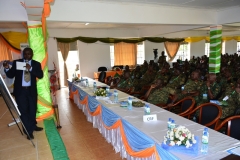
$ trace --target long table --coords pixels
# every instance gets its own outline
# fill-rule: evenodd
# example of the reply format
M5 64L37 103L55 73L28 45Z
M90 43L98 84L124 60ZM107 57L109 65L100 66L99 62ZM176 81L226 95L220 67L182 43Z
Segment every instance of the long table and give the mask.
M140 160L167 159L181 159L185 160L190 159L220 159L230 154L226 150L240 145L240 141L237 140L209 128L209 134L210 134L208 154L205 155L200 152L201 142L198 143L199 147L197 156L193 156L188 154L171 151L168 152L161 147L161 143L163 142L163 138L167 131L167 124L168 118L174 118L177 124L185 126L195 135L201 139L204 126L179 116L175 114L151 104L149 104L151 109L151 114L157 114L158 120L150 122L143 122L143 118L144 108L133 108L130 112L127 108L123 108L118 104L107 104L105 100L96 100L93 96L93 88L91 87L85 87L69 82L69 91L70 98L72 98L79 108L84 112L87 117L88 121L92 122L94 127L98 128L101 134L105 137L108 142L112 144L116 152L120 152L121 156L128 159ZM129 95L118 90L119 96L119 101L126 100ZM94 80L88 78L90 86L93 85ZM97 82L98 87L105 84Z

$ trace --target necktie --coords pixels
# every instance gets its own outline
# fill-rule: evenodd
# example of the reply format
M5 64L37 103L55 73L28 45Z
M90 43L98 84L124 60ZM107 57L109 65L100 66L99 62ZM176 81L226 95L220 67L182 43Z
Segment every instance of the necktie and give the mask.
M30 72L28 71L24 71L24 80L25 82L29 82L30 80Z
M29 82L30 80L30 72L27 70L25 70L24 73L24 80L25 82ZM26 62L27 63L28 63L27 59Z

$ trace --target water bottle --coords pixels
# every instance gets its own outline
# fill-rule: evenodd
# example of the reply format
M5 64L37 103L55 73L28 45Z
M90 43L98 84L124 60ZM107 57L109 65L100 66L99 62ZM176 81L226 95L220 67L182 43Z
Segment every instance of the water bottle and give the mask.
M167 124L168 122L168 130L171 130L171 124L172 120L173 119L169 118Z
M132 110L132 97L128 97L128 110Z
M114 102L117 103L118 101L118 94L117 90L114 90Z
M170 126L171 131L172 130L176 127L175 120L172 119Z
M208 152L208 140L209 142L208 132L207 131L203 131L202 140L201 151L204 155L205 154Z
M108 87L106 87L107 96L109 94L110 90L110 88Z
M145 115L150 115L150 108L148 104L146 104L145 107Z
M96 82L94 82L93 85L93 90L96 91L97 87Z
M87 78L86 81L86 87L89 87L89 83Z

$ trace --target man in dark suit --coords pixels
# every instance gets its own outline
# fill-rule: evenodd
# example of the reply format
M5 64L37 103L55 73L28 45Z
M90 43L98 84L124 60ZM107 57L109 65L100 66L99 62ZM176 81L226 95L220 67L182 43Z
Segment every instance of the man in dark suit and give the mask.
M3 63L4 69L5 67L5 72L8 78L13 78L15 77L14 85L14 89L13 93L21 115L20 117L30 137L26 137L29 139L34 139L33 133L34 129L36 131L40 131L44 129L36 126L36 122L37 100L37 86L36 84L37 78L40 79L43 77L43 72L41 68L41 64L38 62L34 60L32 60L33 54L33 50L30 48L25 48L23 51L23 59L19 59L14 61L12 65L12 66L11 70L7 62ZM17 62L26 62L26 70L18 70L17 67Z

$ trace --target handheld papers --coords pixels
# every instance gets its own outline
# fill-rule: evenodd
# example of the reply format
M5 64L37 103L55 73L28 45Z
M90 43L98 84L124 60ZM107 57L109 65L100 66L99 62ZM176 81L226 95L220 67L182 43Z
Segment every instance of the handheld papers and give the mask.
M26 63L24 62L16 62L16 69L19 70L26 70Z

